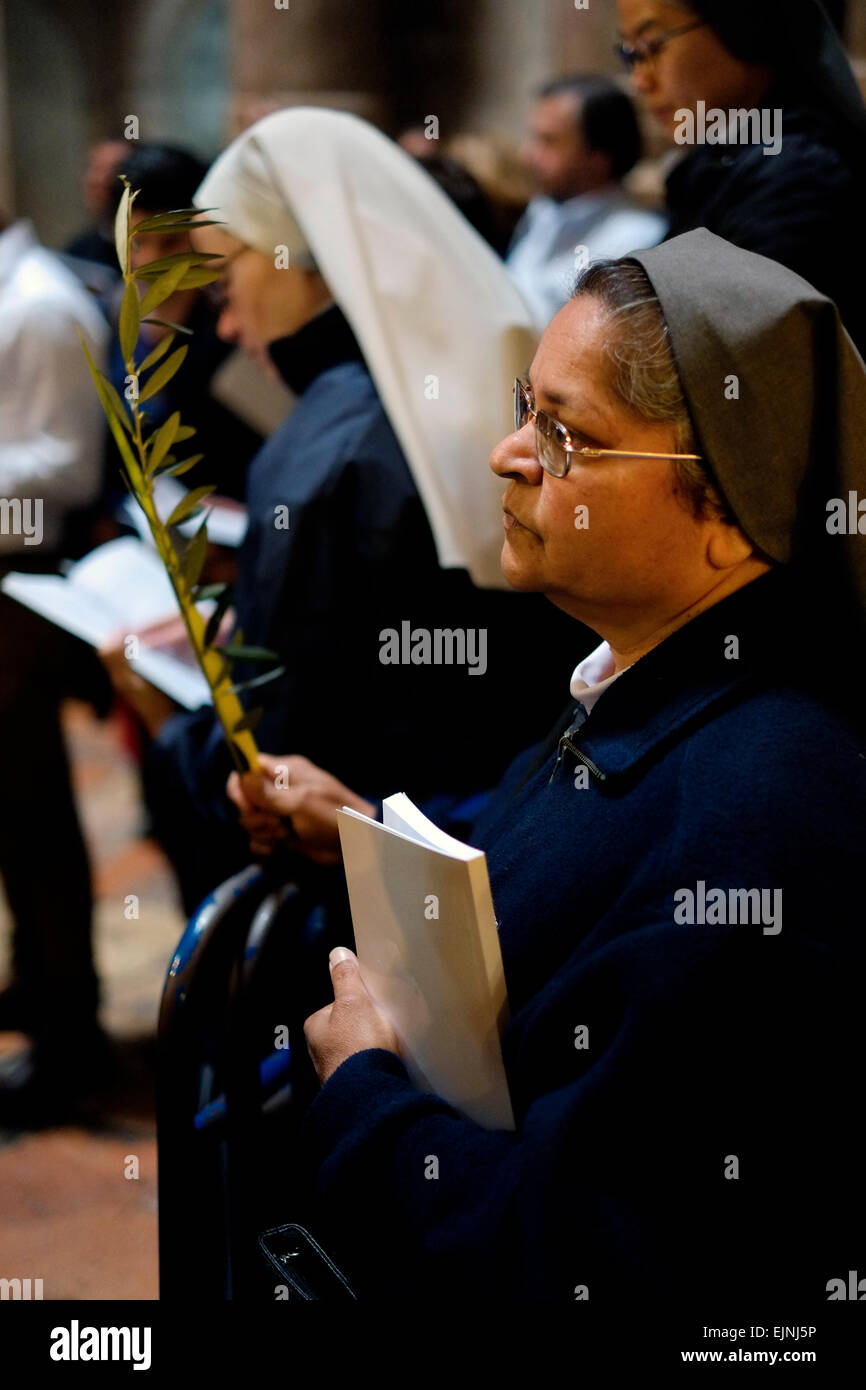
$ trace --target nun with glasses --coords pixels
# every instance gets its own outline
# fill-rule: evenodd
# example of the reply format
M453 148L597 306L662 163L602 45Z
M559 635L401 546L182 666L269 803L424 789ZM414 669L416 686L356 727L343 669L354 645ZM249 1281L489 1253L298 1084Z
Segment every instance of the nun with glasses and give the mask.
M648 112L683 152L667 179L666 203L670 219L669 238L701 225L734 243L786 264L838 303L844 324L862 351L866 342L866 291L861 266L866 175L866 107L836 28L819 0L618 0L620 55ZM757 112L744 126L728 119L731 112ZM724 112L725 124L717 122L713 112Z
M526 377L515 384L515 429L493 449L491 468L505 482L502 569L514 588L541 593L601 641L572 674L570 705L546 739L533 707L520 712L528 742L465 837L487 854L510 1006L502 1046L517 1130L484 1129L412 1083L391 1025L373 1003L350 949L331 953L332 1002L306 1019L305 1036L321 1085L303 1120L311 1202L309 1223L364 1297L588 1300L615 1313L646 1303L699 1308L706 1323L728 1308L819 1310L843 1285L863 1252L862 1017L866 738L862 663L866 595L866 369L830 301L788 269L699 229L634 257L592 265L543 336ZM286 815L317 852L336 841L333 811L353 794L316 770L307 797L247 774L235 789L263 814ZM588 526L574 530L575 509L586 508ZM429 1155L438 1158L438 1178L427 1181Z
M246 498L250 525L240 559L235 616L243 644L275 650L285 673L245 697L265 710L255 735L263 751L287 748L316 762L338 761L362 790L401 781L412 796L464 802L495 784L523 737L517 713L533 701L555 717L559 685L580 642L536 596L509 594L498 563L499 487L483 465L510 412L508 379L530 359L536 341L528 312L495 255L419 165L369 124L343 112L298 108L269 114L238 137L212 166L194 200L220 222L191 234L197 249L221 257L219 332L279 374L297 396L295 407L250 465ZM212 710L182 714L130 672L127 683L154 738L144 771L154 830L176 865L187 910L249 859L248 843L224 790L231 764ZM523 657L530 631L545 637L531 665ZM232 672L240 682L261 672L238 663ZM454 721L455 706L473 717Z

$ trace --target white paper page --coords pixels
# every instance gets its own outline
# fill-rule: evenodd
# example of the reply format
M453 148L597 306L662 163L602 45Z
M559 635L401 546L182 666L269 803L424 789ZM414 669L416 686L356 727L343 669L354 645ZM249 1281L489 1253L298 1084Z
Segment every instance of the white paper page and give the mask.
M207 681L198 665L189 665L170 653L141 645L139 658L131 660L130 664L136 672L184 707L192 711L213 702Z
M507 999L488 886L486 907L500 969L492 977L480 936L479 906L484 911L482 884L487 882L482 853L470 851L478 863L468 862L348 809L337 813L358 955L363 980L375 1003L395 1028L406 1064L416 1085L443 1096L469 1117L491 1128L515 1128L499 1041L501 1021L507 1014ZM430 916L425 909L434 894L438 911Z
M121 537L98 548L70 567L63 582L82 596L86 593L96 598L115 619L114 627L125 627L129 632L177 614L177 600L162 562L157 554L132 537Z
M417 842L423 843L466 862L480 857L481 852L448 835L425 816L404 793L396 793L383 801L383 825L398 831Z
M0 585L4 593L93 646L99 646L117 629L121 622L119 615L109 607L103 599L74 588L68 581L58 576L12 572L5 577Z
M242 544L248 525L248 513L240 504L230 505L206 499L208 534L209 540L215 544L235 548ZM164 522L189 491L178 480L169 476L161 476L154 481L154 498L158 514ZM140 506L130 497L126 497L120 510L124 518L134 525L141 539L150 547L154 547L150 526ZM197 517L181 524L177 529L185 536L191 536L201 524L201 518Z
M93 646L98 648L119 630L130 632L177 615L177 602L170 582L159 557L132 537L124 537L100 547L69 568L66 577L14 572L7 575L0 584L4 593ZM186 658L142 644L139 657L129 661L135 671L185 707L193 710L212 701L208 684L189 648Z

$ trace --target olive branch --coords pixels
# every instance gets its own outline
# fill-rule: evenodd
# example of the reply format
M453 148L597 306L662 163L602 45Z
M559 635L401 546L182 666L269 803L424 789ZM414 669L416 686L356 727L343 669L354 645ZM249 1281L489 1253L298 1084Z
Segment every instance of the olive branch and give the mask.
M199 453L180 459L171 451L196 434L195 429L182 424L179 410L172 413L158 428L150 430L141 404L157 394L174 376L186 357L188 345L172 348L178 333L191 335L189 328L150 316L176 291L200 287L219 277L208 263L221 257L192 251L163 257L130 270L130 246L134 233L171 233L217 223L200 218L199 208L178 209L152 216L130 229L130 211L137 194L122 175L124 186L115 221L115 247L125 286L119 317L119 339L127 376L126 405L109 379L97 368L82 337L82 343L101 404L124 465L121 476L146 516L158 552L168 573L193 650L210 689L215 710L237 769L259 770L258 751L252 731L262 711L245 712L237 696L243 691L282 675L282 667L237 686L231 682L231 665L235 659L257 662L274 660L276 654L259 647L245 646L239 629L229 645L217 647L213 644L232 597L227 584L199 585L208 545L206 499L216 490L214 485L197 487L186 494L164 522L159 518L154 499L154 481L162 475L180 476L204 457ZM141 323L157 324L169 330L140 364L134 361ZM191 539L179 551L173 527L203 516ZM217 600L207 620L195 605L205 600Z

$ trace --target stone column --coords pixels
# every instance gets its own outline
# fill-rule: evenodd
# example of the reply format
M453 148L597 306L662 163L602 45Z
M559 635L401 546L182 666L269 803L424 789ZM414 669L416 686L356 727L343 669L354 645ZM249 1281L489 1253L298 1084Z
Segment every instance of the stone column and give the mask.
M233 0L231 7L231 105L227 135L231 136L271 109L300 104L324 105L349 110L378 124L388 124L390 104L386 95L391 78L385 67L381 30L380 0L264 0Z
M4 0L0 0L0 212L11 221L15 217L14 192L11 158L11 133L9 115L9 90L6 58Z

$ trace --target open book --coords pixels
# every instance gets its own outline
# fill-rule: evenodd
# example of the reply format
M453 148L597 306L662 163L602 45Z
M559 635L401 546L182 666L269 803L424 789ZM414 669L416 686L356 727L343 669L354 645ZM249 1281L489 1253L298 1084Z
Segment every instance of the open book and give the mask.
M228 498L216 498L212 496L207 502L208 512L207 520L209 541L214 544L234 548L240 547L245 537L249 517L245 506ZM165 521L188 493L188 489L175 478L160 475L153 481L153 498L159 516ZM136 500L127 495L119 509L119 518L134 527L142 540L149 548L155 549L155 544L147 518ZM191 538L201 522L195 516L179 524L177 529L184 537Z
M508 1012L503 965L484 854L441 832L403 793L385 799L382 824L345 807L337 814L358 956L363 980L377 1006L390 1021L400 1040L401 1054L416 1085L441 1096L469 1118L489 1128L515 1129L515 1125L499 1040Z
M3 592L96 648L120 630L131 636L152 624L178 615L178 603L159 555L134 537L123 537L104 544L70 566L64 576L11 572L0 583ZM130 664L138 674L190 710L211 702L210 690L188 643L163 650L139 642L139 654L130 658Z

